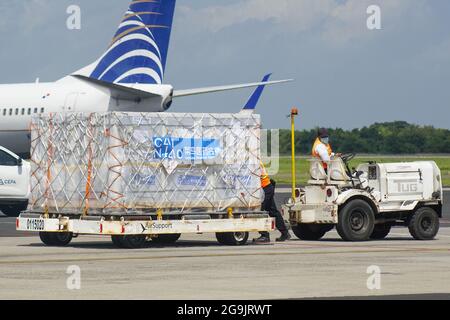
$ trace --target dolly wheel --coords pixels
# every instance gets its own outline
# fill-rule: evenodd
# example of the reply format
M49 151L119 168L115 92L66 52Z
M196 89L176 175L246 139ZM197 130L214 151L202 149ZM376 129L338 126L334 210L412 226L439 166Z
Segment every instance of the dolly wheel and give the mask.
M113 243L115 247L120 248L125 248L125 243L124 245L123 238L125 236L117 235L112 235L111 237L112 243Z
M124 248L132 249L136 249L143 248L145 245L147 240L147 236L145 235L124 235L126 236L122 236L122 240L121 241L123 244Z
M156 243L157 244L172 244L179 240L181 234L160 234L153 237L151 238L152 242Z
M39 235L41 242L48 246L53 246L52 237L50 235L52 234L48 232L39 232Z
M67 246L71 241L73 237L73 233L69 232L40 232L39 235L41 240L45 245L49 246L53 246L60 247Z
M216 233L216 237L219 243L224 245L233 246L241 246L246 244L248 240L249 236L249 232L228 232L226 233Z

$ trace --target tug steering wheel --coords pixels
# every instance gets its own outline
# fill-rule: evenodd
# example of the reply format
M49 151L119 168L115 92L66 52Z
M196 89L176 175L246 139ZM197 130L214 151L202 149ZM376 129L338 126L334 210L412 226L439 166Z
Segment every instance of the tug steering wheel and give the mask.
M340 157L342 160L344 162L347 173L347 174L351 179L352 177L352 173L349 166L349 162L353 159L355 158L356 154L354 153L345 153L340 156ZM354 187L354 182L352 178L352 183Z
M348 162L355 158L356 154L354 153L345 153L340 156L344 163L347 164L348 164Z

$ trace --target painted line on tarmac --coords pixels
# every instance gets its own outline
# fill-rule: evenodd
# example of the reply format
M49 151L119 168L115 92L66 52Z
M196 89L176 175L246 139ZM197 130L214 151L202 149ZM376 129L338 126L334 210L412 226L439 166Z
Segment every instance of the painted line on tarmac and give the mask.
M292 193L292 189L290 188L276 188L275 191L276 194L290 194Z
M395 251L400 250L405 252L409 251L414 252L419 251L436 250L444 250L448 249L450 252L450 249L446 248L438 247L434 248L424 247L411 247L413 246L406 247L399 245L390 245L379 245L367 246L368 251L372 251L369 249L382 250L386 250L386 252ZM348 245L331 245L325 241L318 241L317 244L313 244L309 243L307 247L300 245L295 240L293 241L285 242L279 245L281 246L292 247L297 247L303 249L310 247L315 249L322 248L345 249L351 247ZM398 235L407 236L411 236L408 234L396 234ZM409 238L404 241L415 241L411 239L413 238ZM383 241L392 241L388 237ZM356 247L358 248L362 248L362 245ZM373 239L373 241L368 244L376 242ZM389 234L392 235L392 233Z
M158 257L141 256L129 257L119 256L121 257L89 258L54 259L19 260L0 261L0 265L28 264L43 263L41 264L56 263L88 262L120 261L141 260L162 260L182 258L222 258L233 257L256 256L267 256L296 255L300 256L305 255L324 255L347 254L389 253L411 253L411 250L399 249L392 250L361 250L339 251L320 251L298 252L266 252L250 253L218 254L194 255L156 256ZM447 255L450 250L450 248L437 248L431 249L425 249L415 250L416 254L418 252L427 253L434 252L438 253L441 252Z
M280 188L276 188L275 191L278 194L290 194L292 193L292 189L291 188L281 187ZM450 190L450 188L443 188L444 193L445 192L449 192Z
M408 234L404 233L405 234L399 233L389 233L390 235L403 236L410 236L409 232ZM439 234L435 237L438 238L442 237L449 238L450 238L450 236L448 235L443 235Z

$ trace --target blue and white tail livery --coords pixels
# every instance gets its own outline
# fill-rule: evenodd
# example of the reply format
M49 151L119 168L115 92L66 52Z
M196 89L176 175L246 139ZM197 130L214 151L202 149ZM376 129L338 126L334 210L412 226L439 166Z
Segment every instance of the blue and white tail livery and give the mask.
M96 66L89 75L90 78L110 83L121 84L139 83L142 84L163 84L164 74L175 7L176 0L136 0L131 3L121 22L109 48L94 65Z

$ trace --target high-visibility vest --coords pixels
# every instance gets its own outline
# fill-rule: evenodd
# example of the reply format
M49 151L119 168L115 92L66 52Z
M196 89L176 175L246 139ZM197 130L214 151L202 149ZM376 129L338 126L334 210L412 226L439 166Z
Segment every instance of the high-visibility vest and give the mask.
M260 162L261 170L261 187L264 188L271 184L270 178L265 167L262 162Z
M316 147L320 144L325 144L319 139L321 138L317 138L314 143L313 145L312 152L312 156L320 159L320 155L316 152ZM329 156L331 157L332 153L332 149L330 144L326 144L325 146L326 146ZM327 165L324 161L323 164L324 169L327 169Z

